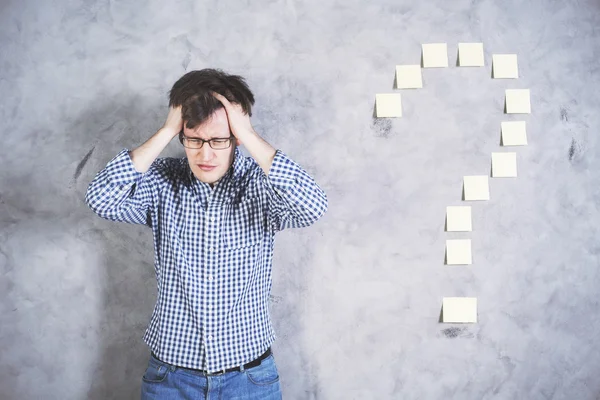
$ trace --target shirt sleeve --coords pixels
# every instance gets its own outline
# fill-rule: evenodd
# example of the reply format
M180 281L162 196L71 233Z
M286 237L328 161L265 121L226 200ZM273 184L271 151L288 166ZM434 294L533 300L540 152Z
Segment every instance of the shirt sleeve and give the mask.
M269 203L269 221L275 232L288 228L298 228L310 226L326 213L328 206L328 200L325 193L308 173L300 166L284 154L278 148L267 176L260 167L262 186L266 190Z
M162 159L158 159L154 162L146 173L138 172L135 168L130 156L128 149L124 149L109 162L104 169L100 171L89 185L86 193L85 200L87 204L97 215L108 220L147 225L151 226L150 214L154 207L158 196L158 187L156 174L162 163Z

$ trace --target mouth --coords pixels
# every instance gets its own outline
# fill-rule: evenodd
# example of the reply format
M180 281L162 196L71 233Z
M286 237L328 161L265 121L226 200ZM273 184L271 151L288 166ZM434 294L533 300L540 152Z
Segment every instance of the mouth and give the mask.
M217 167L213 165L207 165L197 164L198 167L203 171L211 171Z

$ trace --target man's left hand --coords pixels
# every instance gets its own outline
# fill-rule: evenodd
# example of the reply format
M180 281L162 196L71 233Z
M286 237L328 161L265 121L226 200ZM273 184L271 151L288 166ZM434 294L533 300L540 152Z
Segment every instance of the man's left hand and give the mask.
M243 142L244 138L252 134L256 134L251 124L249 115L244 112L242 106L239 104L235 104L228 101L225 97L220 94L215 92L211 92L213 96L219 100L224 106L227 116L231 132L241 142Z

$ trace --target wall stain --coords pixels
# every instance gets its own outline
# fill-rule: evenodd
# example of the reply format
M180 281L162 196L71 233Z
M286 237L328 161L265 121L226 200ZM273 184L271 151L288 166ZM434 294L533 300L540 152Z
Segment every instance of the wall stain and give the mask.
M573 137L568 153L569 155L569 161L573 161L574 155L575 157L577 143Z
M446 338L453 339L458 337L465 338L474 338L475 336L473 332L469 331L469 327L468 326L462 327L458 327L454 326L456 327L450 327L442 330L441 332Z
M284 299L282 298L284 297L280 296L269 295L269 299L272 303L276 304L281 303L281 301Z
M455 338L457 337L466 330L466 328L452 327L442 330L442 333L448 338Z
M381 118L374 118L373 121L373 127L375 131L377 137L383 137L387 138L389 135L391 131L392 125L391 121L389 119Z
M191 60L191 55L189 51L184 58L182 62L182 67L186 72L189 65Z
M95 148L95 145L84 157L80 162L76 169L74 176L74 180L76 181L80 175L86 163L87 163L91 156Z

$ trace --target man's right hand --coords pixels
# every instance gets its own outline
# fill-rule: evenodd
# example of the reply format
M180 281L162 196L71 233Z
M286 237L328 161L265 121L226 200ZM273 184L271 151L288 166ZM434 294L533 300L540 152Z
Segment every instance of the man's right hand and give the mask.
M169 111L166 121L161 129L170 132L173 137L177 136L183 128L182 112L181 110L182 106L174 107L170 106Z
M135 168L138 172L145 173L161 152L170 142L173 138L177 136L183 127L181 106L174 108L170 107L169 113L163 127L144 143L132 151L130 151L130 155Z

